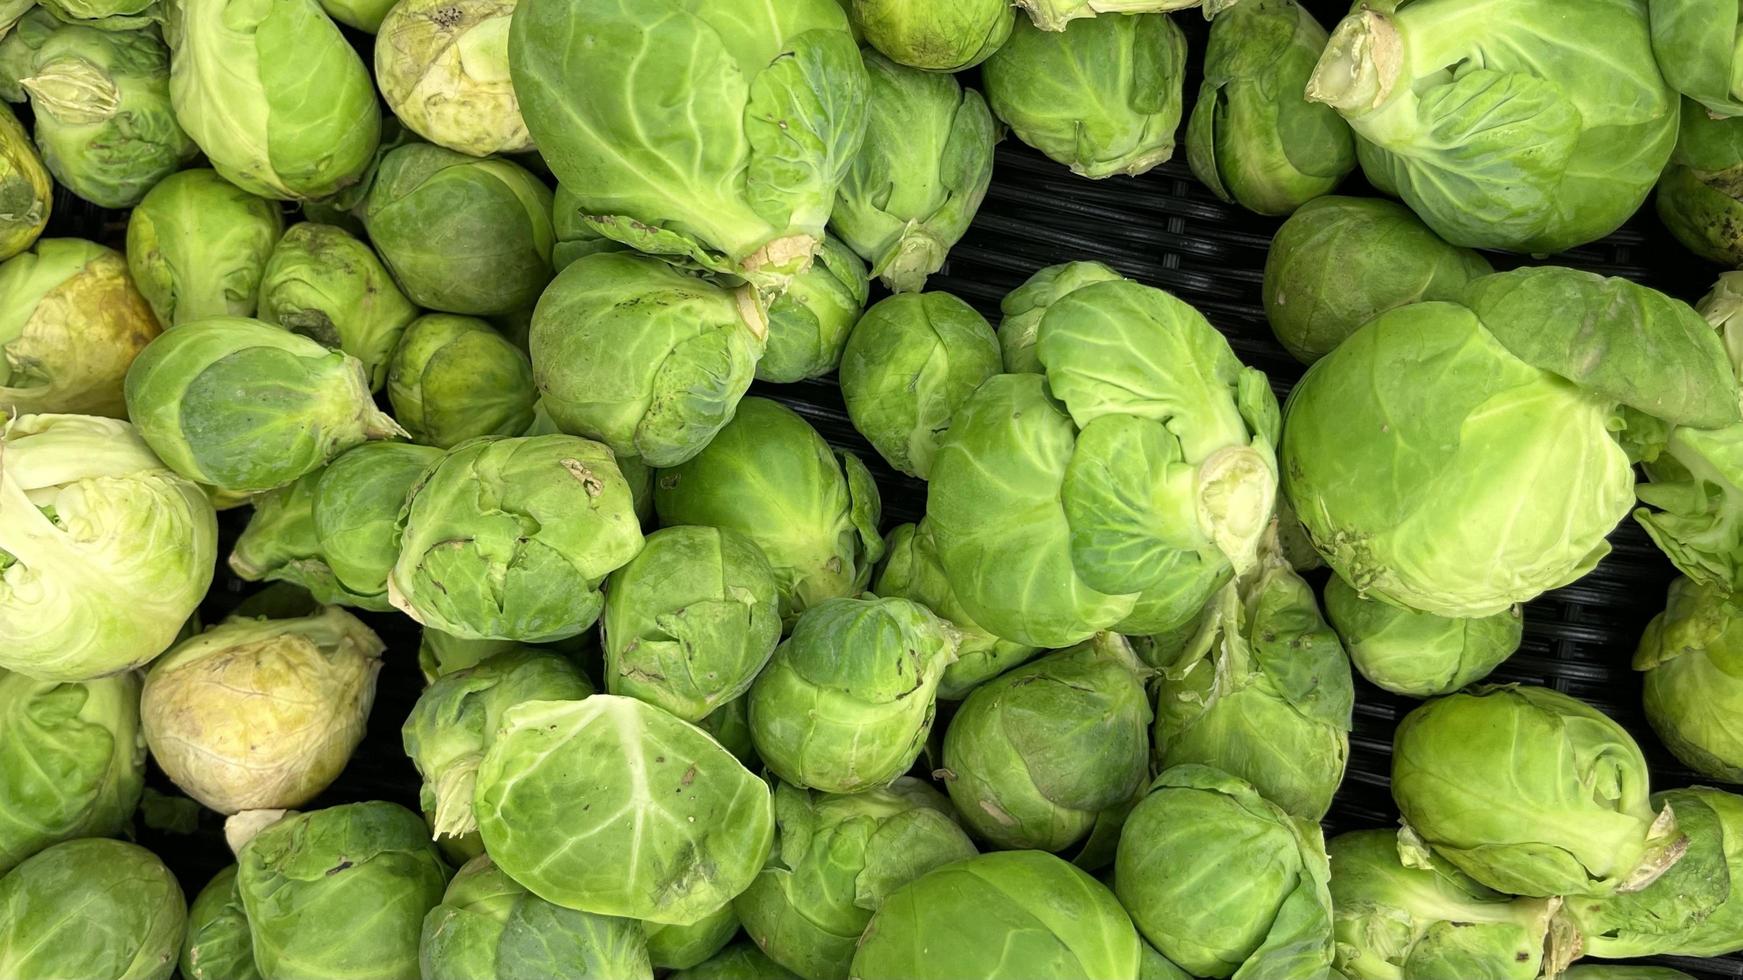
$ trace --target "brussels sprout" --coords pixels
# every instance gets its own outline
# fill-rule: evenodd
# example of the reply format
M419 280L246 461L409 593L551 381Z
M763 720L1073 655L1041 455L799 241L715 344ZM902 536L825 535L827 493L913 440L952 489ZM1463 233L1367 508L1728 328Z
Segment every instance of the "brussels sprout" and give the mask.
M1002 318L998 328L1003 367L1006 373L1045 373L1035 351L1040 325L1048 309L1059 300L1079 288L1099 282L1123 279L1117 272L1100 262L1075 261L1047 267L1036 272L1022 285L1005 296L1001 303Z
M6 801L0 812L0 875L49 845L80 837L118 835L127 829L143 789L145 746L140 731L137 676L129 673L82 682L36 681L22 674L0 670L0 798Z
M889 60L901 65L941 73L961 71L983 62L1010 37L1016 16L1008 0L977 0L940 4L924 0L851 0L850 17L867 42ZM873 73L873 100L877 99L879 67L868 57L868 67Z
M380 24L374 52L375 74L388 106L407 127L434 144L474 156L523 152L533 148L510 81L508 61L509 25L517 0L408 0L395 5Z
M1456 245L1545 254L1591 242L1612 232L1637 210L1661 172L1677 137L1678 99L1655 66L1645 4L1634 0L1602 0L1584 7L1578 23L1545 28L1567 16L1563 0L1521 0L1496 10L1485 5L1409 1L1359 5L1336 27L1307 86L1307 98L1336 108L1358 135L1358 156L1369 181L1383 192L1401 197L1439 236Z
M884 546L876 531L881 507L875 483L862 463L853 454L832 450L816 431L792 410L764 398L745 398L733 418L698 456L656 476L655 504L661 523L713 526L739 531L760 546L775 572L783 619L790 624L806 608L830 598L855 594L865 587Z
M429 144L413 143L391 150L383 156L369 192L358 211L374 245L408 296L421 307L443 312L480 315L504 314L533 305L552 277L551 252L554 241L551 191L528 170L504 158L479 159Z
M733 944L701 964L672 974L668 980L800 980L799 976L771 961L754 943L743 941Z
M129 215L125 250L132 277L164 327L220 315L253 316L266 264L285 228L278 205L240 189L209 169L195 169L170 175L153 187Z
M686 721L698 721L722 705L744 694L772 655L782 631L773 569L755 543L735 530L678 525L648 535L643 550L608 580L603 616L606 687L611 693L636 697L663 708Z
M1480 680L1519 649L1523 633L1522 612L1517 605L1481 619L1451 618L1410 610L1361 595L1341 577L1334 575L1325 587L1325 610L1359 673L1381 689L1412 697L1425 698L1447 694Z
M1646 763L1633 739L1616 723L1589 706L1557 691L1531 686L1484 687L1430 701L1404 716L1395 733L1392 773L1392 793L1407 824L1404 838L1418 838L1443 858L1479 882L1504 893L1530 896L1591 895L1643 888L1677 860L1685 843L1670 807L1655 810L1648 800Z
M982 68L987 99L994 113L1025 143L1082 176L1094 178L1145 173L1172 157L1182 112L1186 41L1179 28L1163 14L1097 17L1068 25L1059 33L1043 30L1019 18L1011 37Z
M701 730L637 699L600 694L577 701L528 702L509 710L478 771L475 809L487 851L514 879L547 900L570 909L689 926L715 913L749 885L769 854L774 832L769 788Z
M486 854L478 856L458 870L441 902L424 919L420 953L422 975L433 980L492 980L511 975L564 980L651 980L653 974L641 926L634 921L564 908L533 895L497 867Z
M749 691L749 724L758 755L779 778L796 786L836 793L854 793L889 784L913 765L924 746L934 719L936 689L943 671L955 657L956 641L953 630L923 607L904 598L830 598L806 610Z
M1333 196L1307 202L1280 227L1270 247L1264 269L1263 296L1266 314L1274 335L1297 360L1309 365L1334 349L1355 330L1382 312L1421 301L1460 301L1471 281L1494 271L1480 254L1448 245L1422 224L1408 208L1387 200Z
M338 22L369 34L376 34L394 4L393 0L320 0L321 8L332 18Z
M323 346L342 350L361 361L369 377L371 390L379 390L386 379L390 360L402 334L419 312L403 294L368 245L336 226L305 222L292 226L278 241L262 273L258 306L259 318L320 342Z
M170 94L176 118L221 175L248 192L270 198L307 200L330 196L358 182L373 160L381 135L381 118L373 81L356 51L315 0L178 0L168 5L164 32L171 50Z
M395 422L373 406L363 364L352 356L256 320L237 317L211 317L168 331L144 347L127 374L125 389L128 413L145 441L171 468L192 480L231 491L252 492L280 487L318 468L343 451L368 440L405 434Z
M1348 755L1354 693L1348 660L1336 634L1322 618L1311 587L1274 555L1255 578L1224 589L1205 611L1205 621L1188 649L1164 668L1157 692L1155 738L1159 768L1191 764L1206 765L1248 782L1267 799L1299 819L1317 821L1324 817L1343 778Z
M1000 848L1061 851L1088 835L1101 812L1131 801L1142 789L1148 774L1150 706L1144 686L1145 670L1123 637L1108 632L1078 647L1048 655L983 684L970 693L950 723L943 743L943 772L946 788L962 819L977 836Z
M902 777L889 786L847 796L830 796L779 784L775 792L775 811L781 846L747 891L733 903L751 938L778 963L809 978L846 980L860 934L889 893L937 867L976 855L973 844L955 821L947 800L920 780Z
M1193 308L1165 292L1128 281L1106 281L1080 287L1049 306L1039 327L1036 354L1047 374L1000 375L986 380L959 409L933 463L927 513L941 563L957 597L978 625L1003 639L1040 647L1065 647L1113 627L1137 635L1157 632L1190 618L1229 573L1252 567L1275 500L1278 407L1264 375L1239 363L1225 339Z
M858 322L848 340L840 367L840 389L852 422L893 468L923 479L929 475L937 447L956 410L983 381L1001 372L999 341L986 321L967 304L947 292L897 294L875 304Z
M1743 7L1734 0L1649 0L1652 45L1666 81L1682 94L1701 103L1701 110L1717 116L1743 116Z
M1731 782L1743 782L1743 742L1733 725L1735 699L1743 696L1743 680L1737 677L1737 664L1743 663L1743 599L1718 586L1704 586L1680 577L1670 585L1666 609L1648 624L1633 660L1634 669L1644 672L1643 694L1646 717L1665 746L1687 766L1713 778Z
M754 374L758 380L786 383L824 376L835 370L851 329L864 311L870 288L864 263L854 252L833 237L825 237L810 269L795 277L784 294L769 306L765 349Z
M265 827L238 849L238 887L249 924L255 963L267 978L345 978L349 980L396 980L418 974L419 933L424 916L441 900L448 874L419 817L394 803L363 802L287 816Z
M919 525L905 524L892 529L886 540L886 556L871 590L879 596L905 598L918 602L952 624L960 635L957 659L946 668L937 693L942 700L960 700L980 684L1034 657L1038 648L1001 640L978 627L961 607L939 563L929 523L923 521Z
M179 962L182 976L189 980L263 980L254 960L248 923L237 884L238 867L232 864L219 871L198 894L188 911L186 933L181 950Z
M864 144L841 187L830 221L833 232L872 265L871 272L897 293L923 290L927 277L942 268L949 250L967 231L987 191L993 171L993 148L999 137L998 127L979 92L963 89L952 77L904 67L871 52L865 59L871 81L868 126ZM860 7L902 7L899 17L925 16L908 8L923 7L954 18L970 4L938 5L907 0L855 0ZM1003 0L987 0L1009 25L1013 13Z
M1084 872L1051 855L1033 850L985 854L944 866L908 883L888 896L868 926L853 959L851 975L859 980L954 980L965 976L994 980L1062 980L1091 977L1101 980L1137 980L1141 946L1130 920L1109 891Z
M53 185L49 175L25 131L10 109L0 105L0 261L11 257L30 247L46 227L52 205Z
M728 290L653 258L633 253L605 252L582 257L564 269L539 300L529 337L534 377L545 409L563 430L603 440L618 454L637 456L657 467L672 466L694 457L727 422L750 383L767 334L767 324L749 288Z
M496 655L527 646L511 640L461 638L426 627L422 629L418 657L420 669L427 683L432 683L439 677L475 666Z
M386 384L395 417L417 442L448 449L476 436L524 434L532 423L536 395L530 362L525 354L480 319L449 314L425 314L409 323L388 365Z
M1163 956L1195 976L1217 978L1233 976L1274 978L1323 977L1333 960L1334 947L1325 845L1318 824L1296 818L1261 796L1250 784L1206 766L1184 765L1163 772L1130 815L1121 834L1115 871L1115 891L1141 933Z
M1204 79L1186 133L1188 160L1193 174L1223 200L1266 215L1287 215L1307 202L1331 192L1356 166L1355 145L1348 126L1331 108L1292 94L1302 91L1329 37L1314 16L1294 0L1246 0L1214 20L1209 33Z
M1033 23L1041 29L1049 31L1063 31L1071 20L1105 15L1171 11L1203 6L1204 16L1207 20L1222 10L1234 5L1238 0L1015 0L1015 5L1028 13Z
M21 12L16 5L24 0L8 0L0 12L0 22L8 25L0 34L0 97L15 103L25 103L29 97L21 85L21 79L31 74L35 54L65 22L37 3L31 2Z
M644 542L628 488L608 448L570 435L475 439L451 451L413 487L400 520L401 552L387 583L390 601L424 625L465 638L491 638L544 642L574 636L595 623L603 603L599 584L639 552Z
M63 415L18 416L0 429L0 641L0 667L46 681L78 681L128 670L151 660L171 644L210 586L216 554L216 516L205 492L164 467L128 423L103 418Z
M724 704L694 724L712 737L748 768L759 771L763 768L756 754L748 716L748 696L742 696Z
M714 0L705 4L668 0L624 4L613 0L522 0L511 23L509 53L512 80L530 133L554 174L574 192L587 224L605 236L652 253L679 257L776 292L808 265L820 242L839 185L862 143L868 80L845 14L835 0Z
M1557 900L1513 898L1492 891L1443 863L1426 860L1412 866L1401 861L1396 831L1368 830L1343 834L1328 843L1337 956L1335 966L1347 980L1400 980L1411 977L1482 977L1497 980L1536 980L1541 976L1555 976L1572 950L1555 918Z
M604 236L587 224L586 217L578 194L559 183L553 196L553 226L554 242L552 250L552 259L555 270L560 272L581 257L602 251L627 251L630 247Z
M670 925L657 923L643 923L649 960L656 970L686 970L704 963L723 950L739 931L739 920L730 903L715 913L687 926Z
M1743 266L1743 118L1713 119L1696 104L1685 100L1677 146L1660 182L1657 198L1657 211L1664 224L1685 247L1699 255L1727 266Z
M0 263L0 414L81 413L120 417L126 414L121 386L127 369L142 347L162 331L148 304L134 286L121 253L80 239L43 239L30 251Z
M296 620L232 619L171 649L147 672L140 707L142 728L154 759L177 786L207 807L227 815L244 810L293 808L306 802L333 783L362 739L385 647L375 633L341 608L325 607L317 614Z
M25 861L0 880L0 976L19 978L112 978L116 980L168 980L175 971L187 910L184 895L172 874L153 853L127 842L88 838L59 844Z
M148 28L164 19L163 5L156 0L44 0L41 7L58 20L69 24L84 25L110 31L122 31Z

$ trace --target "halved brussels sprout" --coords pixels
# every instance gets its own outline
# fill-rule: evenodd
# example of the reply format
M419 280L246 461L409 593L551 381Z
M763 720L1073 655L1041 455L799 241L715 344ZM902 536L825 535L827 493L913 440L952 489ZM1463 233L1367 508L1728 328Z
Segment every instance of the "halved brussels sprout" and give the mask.
M834 237L825 237L810 268L795 277L784 294L768 306L767 335L763 356L757 361L755 378L765 381L784 383L825 376L836 369L851 329L863 313L870 289L865 265L853 251Z
M530 434L537 394L529 357L481 319L450 314L425 314L408 324L389 363L385 386L396 417L414 441L446 449L477 436Z
M337 226L305 222L292 226L277 242L262 273L258 306L258 318L355 356L364 365L372 390L380 390L387 377L390 361L403 333L419 312L400 290L369 246Z
M0 260L12 257L30 247L46 228L52 204L53 183L29 136L9 108L0 105Z
M207 168L172 173L152 188L128 216L126 254L132 276L164 327L214 316L251 316L255 313L264 269L285 228L279 205L245 191Z
M1634 657L1633 668L1643 672L1643 698L1646 717L1665 746L1686 766L1713 778L1731 782L1743 781L1743 738L1732 724L1743 698L1743 600L1718 585L1703 586L1679 577L1670 587L1665 610L1648 624Z
M1357 670L1374 685L1395 693L1422 699L1447 694L1482 679L1519 649L1523 634L1523 617L1517 605L1481 619L1451 618L1415 611L1363 596L1339 576L1333 574L1325 589L1325 610Z
M1123 279L1121 275L1100 262L1075 261L1047 267L1036 272L1020 286L1006 295L1001 302L1002 317L997 331L1000 342L1003 368L1006 373L1028 373L1041 374L1045 372L1035 352L1040 326L1048 308L1078 288L1099 282Z
M850 17L866 42L897 64L940 73L957 72L981 63L1006 41L1014 24L1015 12L1007 0L968 0L964 2L941 4L923 0L851 0Z
M154 854L136 845L108 839L84 839L59 844L25 861L0 880L0 976L19 978L115 978L119 980L168 980L175 971L187 913L185 898L173 874Z
M374 53L375 76L388 106L410 130L438 145L475 156L523 152L533 148L509 77L508 34L517 0L404 0L394 5L379 25Z
M1664 224L1685 247L1701 256L1731 267L1743 265L1743 118L1712 118L1696 103L1684 99L1681 125L1674 152L1657 189L1657 211Z
M184 980L263 980L255 963L248 922L237 885L238 867L232 863L216 874L198 894L188 911L186 934L182 944L179 964Z

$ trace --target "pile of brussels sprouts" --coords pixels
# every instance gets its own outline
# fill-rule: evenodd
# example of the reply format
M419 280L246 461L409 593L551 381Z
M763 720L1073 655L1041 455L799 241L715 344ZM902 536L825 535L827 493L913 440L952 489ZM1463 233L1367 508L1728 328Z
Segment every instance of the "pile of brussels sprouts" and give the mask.
M1573 962L1743 951L1743 797L1711 786L1651 786L1643 750L1617 722L1565 692L1480 682L1522 646L1525 602L1592 572L1630 515L1681 573L1637 649L1646 717L1668 750L1707 781L1743 781L1743 271L1727 273L1699 304L1541 258L1614 232L1654 189L1664 225L1706 260L1743 266L1743 1L1720 0L1432 0L1365 0L1329 26L1294 0L8 0L1 14L0 184L0 978L102 980L652 980L1170 980L1663 980L1675 969ZM1084 179L1126 180L1182 155L1216 197L1280 219L1261 284L1275 338L1310 369L1285 400L1197 308L1091 258L1043 267L1003 298L996 326L960 297L925 288L977 216L1005 131ZM1396 726L1390 787L1402 824L1323 836L1351 753L1357 680L1419 703ZM323 802L351 759L396 753L367 735L385 662L415 657L425 683L399 733L419 785L403 801ZM824 379L881 461L924 484L924 518L890 527L872 471L764 385ZM187 882L132 838L212 811L224 820L217 877ZM74 198L116 215L97 241L40 235ZM1333 196L1357 167L1381 196Z

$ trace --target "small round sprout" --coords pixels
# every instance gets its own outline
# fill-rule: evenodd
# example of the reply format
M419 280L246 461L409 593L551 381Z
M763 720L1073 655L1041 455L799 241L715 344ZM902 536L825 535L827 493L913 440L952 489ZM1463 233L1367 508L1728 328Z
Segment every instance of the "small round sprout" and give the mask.
M242 190L207 168L172 173L151 189L129 215L125 251L133 280L165 327L215 315L250 316L256 311L261 280L269 258L285 227L278 204Z
M1326 612L1357 670L1373 684L1398 694L1421 698L1444 695L1481 680L1519 648L1523 634L1523 617L1517 606L1484 618L1459 619L1418 612L1362 596L1341 577L1334 575L1325 587Z
M370 379L371 390L379 390L386 379L390 359L406 327L417 315L417 309L405 297L369 246L337 226L305 222L293 226L280 238L263 271L258 304L258 317L356 357L362 363Z
M416 442L447 449L477 436L530 434L537 396L529 357L481 319L450 314L425 314L407 326L389 363L386 384L394 415Z
M394 5L379 26L374 54L375 75L387 104L406 126L434 144L481 158L494 153L518 153L533 149L509 76L508 29L517 0L404 0Z
M1735 711L1743 704L1743 681L1737 674L1743 663L1743 601L1718 586L1702 586L1680 576L1670 587L1665 610L1648 623L1633 660L1634 669L1643 672L1643 700L1647 719L1666 747L1687 766L1711 778L1733 783L1743 781L1743 740L1732 723Z
M784 294L769 305L766 347L756 366L756 379L784 384L824 376L835 370L851 330L863 312L870 289L865 265L857 255L834 237L825 238L810 268L796 276Z
M1006 373L1045 373L1035 351L1042 320L1050 306L1080 287L1124 278L1101 262L1076 261L1047 267L1036 272L1022 285L1005 296L1001 303L1002 318L997 331L1001 349L1003 369Z
M944 73L960 71L981 63L1001 46L1011 34L1017 11L1005 0L965 0L953 3L938 3L927 0L851 0L850 17L867 42L895 63Z
M0 260L12 257L30 247L46 228L52 204L53 182L29 136L8 107L0 106ZM0 54L5 51L0 42Z
M263 980L254 960L252 939L237 884L237 866L232 864L219 871L198 894L188 911L187 928L178 963L185 980Z

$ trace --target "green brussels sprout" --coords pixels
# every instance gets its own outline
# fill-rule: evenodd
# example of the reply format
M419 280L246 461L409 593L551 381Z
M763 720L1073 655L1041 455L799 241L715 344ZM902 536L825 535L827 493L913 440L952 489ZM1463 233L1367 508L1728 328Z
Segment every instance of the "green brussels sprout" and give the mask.
M1743 662L1743 599L1719 586L1704 586L1680 577L1670 585L1666 608L1648 624L1634 657L1633 668L1643 672L1643 697L1646 717L1664 745L1687 766L1710 777L1728 782L1743 782L1743 740L1735 731L1733 699L1743 696L1743 679L1737 678L1738 664Z
M1193 174L1221 199L1265 215L1287 215L1309 201L1332 192L1356 166L1355 144L1348 125L1328 106L1292 96L1303 89L1328 39L1327 31L1295 0L1245 0L1214 20L1210 28L1204 77L1186 133L1188 161Z
M586 216L577 193L559 183L553 195L553 226L554 242L552 250L552 260L555 271L560 272L580 257L602 251L629 251L629 246L604 236L587 224Z
M739 931L740 922L730 903L715 913L687 926L652 923L642 923L649 960L656 970L686 970L706 962L727 946Z
M825 237L811 267L794 278L785 293L768 307L765 351L756 366L755 378L766 382L787 383L822 377L835 370L851 329L864 311L870 288L866 268L860 257L834 237Z
M1248 782L1269 801L1301 820L1323 819L1343 778L1348 756L1354 697L1349 662L1337 636L1322 617L1312 589L1278 555L1267 559L1256 577L1224 589L1208 606L1196 636L1183 653L1164 667L1157 689L1155 728L1158 767L1166 769L1185 764L1205 765Z
M1541 976L1556 976L1572 950L1555 917L1559 902L1553 899L1514 898L1491 891L1453 868L1422 855L1417 865L1402 862L1395 830L1366 830L1342 834L1327 843L1331 872L1329 884L1337 955L1335 967L1347 980L1402 980L1413 977L1482 977L1497 980L1536 980Z
M1002 371L998 340L986 320L960 299L946 292L896 294L872 306L854 327L844 351L840 368L840 389L852 422L893 468L922 479L928 478L940 441L955 412L982 382Z
M130 843L105 839L84 839L58 844L25 861L0 880L0 976L19 978L111 978L115 980L168 980L175 971L187 913L185 898L173 874L153 853Z
M749 724L758 755L775 775L796 786L836 793L854 793L887 785L911 768L924 747L934 719L936 690L942 673L955 656L954 630L922 606L900 598L833 598L806 609L749 691Z
M164 33L171 51L169 90L176 118L219 174L250 193L269 198L304 200L328 197L359 182L374 159L383 128L374 83L357 52L315 0L177 0L168 5Z
M1460 870L1496 891L1525 896L1592 895L1643 888L1677 860L1685 843L1670 807L1655 810L1648 800L1646 761L1629 733L1600 712L1564 694L1539 686L1500 686L1475 689L1430 701L1409 713L1398 725L1394 742L1391 790L1406 823L1405 837L1419 840Z
M1662 171L1676 139L1679 100L1658 70L1652 51L1646 4L1635 0L1606 0L1583 7L1578 23L1545 28L1567 16L1563 0L1521 0L1496 10L1483 5L1403 1L1359 5L1336 27L1306 88L1307 99L1335 107L1358 136L1358 156L1367 178L1379 191L1400 197L1441 237L1456 245L1548 254L1596 240L1612 232L1638 209Z
M419 306L442 312L478 315L504 314L533 305L552 278L551 253L555 238L551 222L553 199L550 191L530 170L503 158L480 159L425 143L411 143L388 151L381 160L372 185L358 212L372 242L406 294Z
M868 126L864 144L839 191L829 226L847 245L872 265L871 272L897 293L923 290L928 276L942 268L950 248L965 235L987 191L993 171L993 149L1001 134L980 93L962 88L952 76L911 69L869 52L865 59L871 82ZM908 0L856 0L858 7L898 7L897 18L926 17L921 11L938 11L944 17L957 17L972 4L939 5ZM1011 22L1012 10L1003 0L975 0L1000 12L1006 26Z
M1297 360L1309 365L1330 352L1359 327L1387 310L1423 301L1460 301L1472 281L1493 271L1487 260L1474 251L1449 246L1428 229L1408 208L1383 199L1330 196L1307 202L1282 224L1272 242L1264 267L1263 296L1267 318L1276 338Z
M603 252L578 258L558 275L537 303L529 336L534 378L545 410L563 430L604 441L618 454L640 457L656 467L672 466L694 457L729 420L750 383L767 334L767 322L749 288L727 289L648 256L621 252Z
M693 967L681 970L671 975L667 980L801 980L799 976L773 962L753 942L741 941L729 946L704 962Z
M272 980L343 977L347 980L393 980L418 975L420 928L427 913L441 901L448 874L419 817L399 805L383 802L363 802L289 815L266 826L238 848L238 887L249 926L255 961L261 974Z
M483 639L461 638L427 627L422 629L418 656L419 666L426 683L432 683L439 677L475 666L496 655L525 647L516 641L489 638Z
M782 634L774 572L757 544L735 530L677 525L649 534L641 552L608 579L603 615L606 690L648 701L687 721L697 721L747 691L772 654Z
M135 356L161 329L146 301L133 284L123 255L106 247L78 239L40 239L31 250L0 263L0 410L6 414L73 413L125 417L122 381Z
M1517 605L1483 618L1452 618L1418 612L1361 595L1341 577L1334 575L1325 587L1325 610L1357 670L1370 682L1387 691L1416 698L1427 698L1447 694L1480 680L1519 649L1523 633L1523 617Z
M420 951L421 975L432 980L493 980L510 975L564 980L653 980L646 942L638 922L565 908L531 894L494 864L488 855L479 855L457 871L442 900L424 919Z
M369 377L371 391L380 389L388 376L389 362L404 331L418 314L368 245L336 226L305 222L290 227L275 246L262 273L258 303L259 318L320 342L325 347L342 350L361 361Z
M742 696L722 705L714 711L695 723L748 768L759 771L762 767L756 755L748 714L748 696Z
M232 863L216 874L199 893L188 910L186 934L181 949L179 963L182 976L188 980L263 980L255 963L248 923L238 888L238 866Z
M0 429L0 651L0 668L47 681L77 681L122 672L146 663L168 647L208 590L216 557L216 518L205 492L164 467L128 423L90 416L34 415L16 417Z
M983 62L1007 40L1015 23L1015 11L1007 0L974 0L941 4L920 0L849 0L850 18L865 40L890 61L905 66L941 73L961 71ZM868 58L868 67L873 73L873 96L876 100L878 67Z
M999 848L1061 851L1086 837L1101 813L1132 801L1141 791L1149 774L1149 725L1153 717L1144 684L1146 672L1123 637L1108 632L1087 643L1040 658L973 689L956 713L945 735L942 754L945 785L961 819L980 838Z
M389 601L424 625L461 637L545 642L575 636L595 622L602 607L601 582L642 550L643 538L628 487L606 446L569 435L548 436L475 439L449 452L414 485L401 516L401 552L388 580Z
M164 20L163 5L156 0L44 0L42 8L59 21L70 24L81 25L112 31L145 29Z
M698 456L656 476L654 500L661 523L712 526L739 531L760 546L775 572L783 619L790 624L803 610L830 598L857 594L868 583L874 563L882 556L883 542L877 531L881 506L876 486L863 464L852 454L833 450L807 422L792 410L763 398L745 398L732 419Z
M572 189L587 224L607 238L739 277L773 293L806 268L820 243L838 187L859 149L865 128L868 79L845 13L835 0L715 0L706 4L669 0L625 4L612 0L521 0L509 32L511 80L528 128L551 172Z
M416 442L447 449L477 436L530 434L537 394L529 357L481 319L450 314L424 314L408 324L387 366L386 389L396 417Z
M311 616L294 619L232 619L169 650L146 674L140 706L142 728L153 758L180 790L219 813L297 807L316 796L337 778L363 737L385 646L374 632L350 614L330 605Z
M1609 551L1606 537L1631 508L1634 478L1625 444L1638 417L1704 427L1725 425L1737 419L1736 383L1718 338L1691 308L1643 286L1569 269L1542 266L1488 276L1471 283L1463 303L1422 302L1381 313L1313 366L1290 396L1282 455L1284 488L1313 541L1332 568L1363 595L1452 619L1489 617L1584 575Z
M955 980L966 976L994 980L1137 980L1141 945L1128 916L1107 888L1081 870L1052 855L1032 850L985 854L946 865L916 879L887 896L861 939L850 971L855 980Z
M1046 648L1069 646L1110 628L1136 635L1154 634L1191 617L1230 574L1251 568L1274 507L1279 409L1264 374L1239 363L1225 339L1192 307L1163 291L1119 279L1082 286L1048 306L1039 328L1036 354L1046 374L1004 374L986 380L956 412L931 469L927 513L940 561L960 603L982 628L1006 640Z
M857 942L872 917L889 893L937 867L975 856L975 847L956 822L947 800L923 781L904 777L885 787L845 796L817 794L782 783L775 789L775 810L780 846L768 864L733 904L750 937L776 962L806 977L846 980Z
M1734 0L1649 0L1652 45L1667 83L1686 96L1701 103L1701 110L1716 116L1743 116L1743 7Z
M1115 892L1146 940L1170 961L1197 977L1317 978L1325 976L1335 954L1326 849L1317 823L1293 817L1242 780L1205 766L1185 765L1163 771L1128 818L1121 835L1115 867Z
M1099 282L1124 279L1117 272L1100 262L1076 261L1046 267L1036 272L1022 285L1005 296L1001 303L1002 318L997 331L1000 343L1003 368L1006 373L1046 373L1035 352L1040 325L1048 309L1060 299L1079 288Z
M127 830L143 791L145 746L140 730L138 677L130 672L82 682L37 681L18 673L0 670L0 798L7 802L0 812L0 875L51 844L80 837L117 835Z
M1656 208L1662 222L1685 247L1699 255L1727 266L1743 266L1743 118L1711 118L1701 107L1685 99L1679 136L1669 165L1659 183Z
M1080 175L1092 178L1142 174L1172 158L1182 110L1187 43L1179 28L1164 14L1138 14L1081 20L1054 33L1019 18L1011 37L985 64L982 70L987 99L995 115L1009 126L1022 141Z
M52 204L53 183L29 136L10 109L0 105L0 260L12 257L30 247L46 228Z
M388 13L395 4L395 0L320 0L321 8L335 21L372 35L378 32Z
M266 265L285 228L278 204L244 191L207 168L172 173L151 189L129 215L125 250L132 277L164 327L215 316L253 316Z
M1034 657L1039 649L996 638L976 625L957 599L939 563L929 524L924 520L917 525L905 524L892 529L886 540L884 560L871 591L880 596L910 599L923 605L953 625L960 635L957 659L946 668L939 685L938 697L943 700L961 700L975 687Z
M770 853L773 836L773 809L769 788L703 731L635 698L598 694L576 701L535 701L508 709L478 771L475 808L486 849L504 871L539 896L566 908L688 926L717 912L750 884Z
M233 492L256 492L280 487L320 467L345 450L371 439L405 435L394 420L374 408L363 363L353 357L255 319L219 316L181 325L147 344L128 371L124 390L129 414L143 439L171 468L190 479Z
M518 153L533 149L509 76L508 53L509 25L517 0L409 0L395 4L379 25L374 54L375 75L388 106L407 128L435 144L480 158L495 153Z
M21 79L31 74L35 54L65 22L34 1L20 12L15 5L23 0L7 0L0 14L0 22L8 25L0 34L0 97L14 103L25 103L29 97L21 85Z

